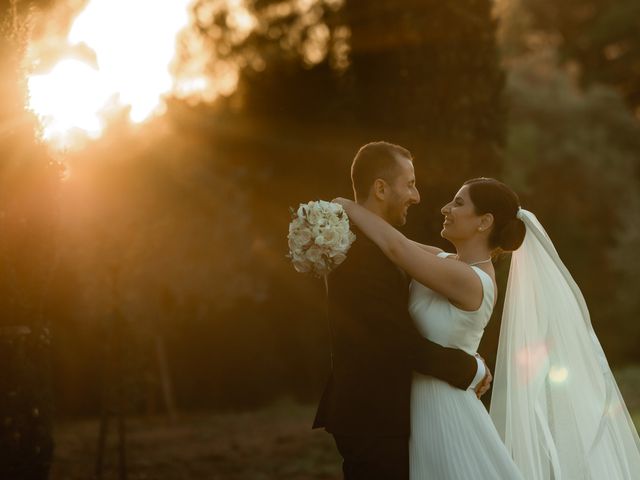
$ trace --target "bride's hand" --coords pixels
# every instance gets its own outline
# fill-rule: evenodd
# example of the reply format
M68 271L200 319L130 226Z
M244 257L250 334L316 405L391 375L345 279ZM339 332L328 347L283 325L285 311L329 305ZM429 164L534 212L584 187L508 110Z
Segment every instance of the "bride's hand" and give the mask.
M341 205L345 210L346 212L352 202L354 201L345 198L339 197L332 199L332 203L336 203Z
M491 372L486 364L486 363L482 357L479 357L483 362L485 364L486 372L485 376L475 389L476 396L479 399L490 389L493 378Z

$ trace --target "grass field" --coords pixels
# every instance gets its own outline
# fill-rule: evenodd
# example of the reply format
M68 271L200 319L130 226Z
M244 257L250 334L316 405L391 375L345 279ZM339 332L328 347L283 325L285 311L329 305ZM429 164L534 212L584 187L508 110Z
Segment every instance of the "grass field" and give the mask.
M304 406L289 402L283 402L257 411L245 413L184 413L173 426L164 418L130 418L127 423L127 447L129 480L336 480L341 478L340 461L330 436L323 431L313 431L310 427L316 406ZM55 430L56 450L51 480L85 480L93 478L98 430L98 420L62 422ZM633 415L636 425L640 430L640 367L617 372L616 377L627 404ZM104 480L115 479L117 462L115 444L115 430L111 428Z
M132 419L127 422L127 447L129 479L170 480L223 480L331 480L341 478L340 461L331 438L326 432L310 428L314 412L314 406L302 406L286 402L250 413L222 414L203 413L182 415L173 426L164 418ZM56 451L51 480L85 480L93 478L97 444L98 420L62 423L55 429ZM112 428L104 479L117 479L116 471L117 461L115 443L115 430Z

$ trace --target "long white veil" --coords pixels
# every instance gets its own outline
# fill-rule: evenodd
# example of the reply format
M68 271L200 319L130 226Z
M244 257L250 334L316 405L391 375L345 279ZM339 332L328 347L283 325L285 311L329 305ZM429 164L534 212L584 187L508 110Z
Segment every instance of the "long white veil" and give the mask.
M640 440L602 349L592 327L588 310L581 291L560 259L549 237L535 215L521 208L517 216L527 225L524 243L512 256L503 314L490 412L497 429L526 480L640 479Z

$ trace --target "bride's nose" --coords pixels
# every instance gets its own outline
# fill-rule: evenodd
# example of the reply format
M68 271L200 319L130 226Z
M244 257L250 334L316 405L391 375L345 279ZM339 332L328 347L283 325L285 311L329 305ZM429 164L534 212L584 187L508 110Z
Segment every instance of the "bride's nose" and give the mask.
M448 208L448 204L444 205L441 209L441 213L444 215L446 215L449 210Z

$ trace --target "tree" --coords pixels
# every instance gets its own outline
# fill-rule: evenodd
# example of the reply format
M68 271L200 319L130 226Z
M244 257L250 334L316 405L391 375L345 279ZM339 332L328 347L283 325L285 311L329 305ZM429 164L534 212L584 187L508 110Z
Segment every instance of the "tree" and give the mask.
M14 1L2 4L0 13L0 157L0 295L0 351L4 367L0 381L0 410L3 420L0 431L0 475L4 478L47 478L52 456L51 417L52 413L51 380L49 368L50 342L50 321L47 310L52 275L56 265L57 195L61 171L59 165L53 163L44 146L37 141L37 121L26 109L25 73L20 66L27 39L28 5Z
M519 0L514 8L514 12L528 28L521 29L518 35L536 35L545 34L551 42L557 44L560 54L558 59L562 62L577 65L580 71L580 82L584 87L597 83L608 85L618 91L632 111L637 113L640 108L640 33L637 20L640 16L640 3L635 0L570 0L559 2L548 0Z
M225 149L247 165L255 223L262 247L254 268L269 277L263 313L270 317L273 326L283 333L279 355L299 359L284 368L285 383L296 385L301 367L315 373L327 365L324 344L328 341L324 317L322 284L299 278L285 260L287 207L311 199L350 194L349 166L358 147L368 141L384 139L405 145L415 154L420 186L429 198L414 212L407 232L415 238L432 241L439 239L439 207L467 177L497 174L500 170L500 151L503 140L504 112L501 99L504 77L498 63L494 22L489 1L442 2L409 0L355 1L254 1L246 3L257 25L240 36L227 26L235 24L221 2L202 0L195 5L205 21L198 23L198 34L210 40L204 43L215 66L223 59L240 65L237 92L213 107L228 135L224 137ZM307 376L314 384L294 388L307 398L313 398L323 382L322 375ZM275 8L283 15L271 14Z
M453 195L463 181L474 176L496 176L500 171L500 153L504 136L504 105L502 99L504 76L499 64L495 35L496 24L491 12L492 3L487 1L442 2L409 0L346 3L348 25L351 29L352 64L349 73L352 77L348 94L355 97L356 122L368 138L385 137L407 146L415 154L418 182L429 198L410 217L420 219L420 225L412 225L413 233L423 237L427 231L433 241L440 229L439 205Z
M549 233L560 255L581 288L591 311L592 321L610 359L629 361L636 350L638 329L635 320L639 312L634 280L637 274L634 252L638 247L638 234L635 219L640 213L639 202L637 159L640 154L640 128L617 92L608 87L596 86L583 90L567 72L558 68L553 52L547 51L512 62L507 92L511 104L510 127L505 162L505 178L520 194L523 206L536 214Z
M287 207L314 198L329 198L350 193L349 162L362 143L382 138L406 145L414 152L425 200L408 229L413 237L434 240L439 229L439 206L468 176L500 172L503 119L501 96L504 76L499 68L489 1L465 1L454 6L428 1L343 2L338 0L233 2L202 0L195 3L196 29L185 36L185 58L175 74L187 77L206 71L211 105L192 105L188 92L181 92L161 119L139 127L116 126L80 154L67 154L70 175L64 183L62 215L64 226L56 289L66 301L60 303L59 345L74 346L57 350L57 364L61 370L61 410L95 413L97 360L94 352L110 341L95 325L109 322L113 302L117 303L120 322L126 324L126 350L133 375L143 378L150 368L151 339L163 336L173 377L178 405L186 407L243 406L262 404L285 391L299 398L315 399L324 380L327 338L322 283L296 274L286 260ZM119 294L112 296L110 273L117 266ZM87 362L76 362L74 352L86 353ZM381 44L371 32L385 38Z

